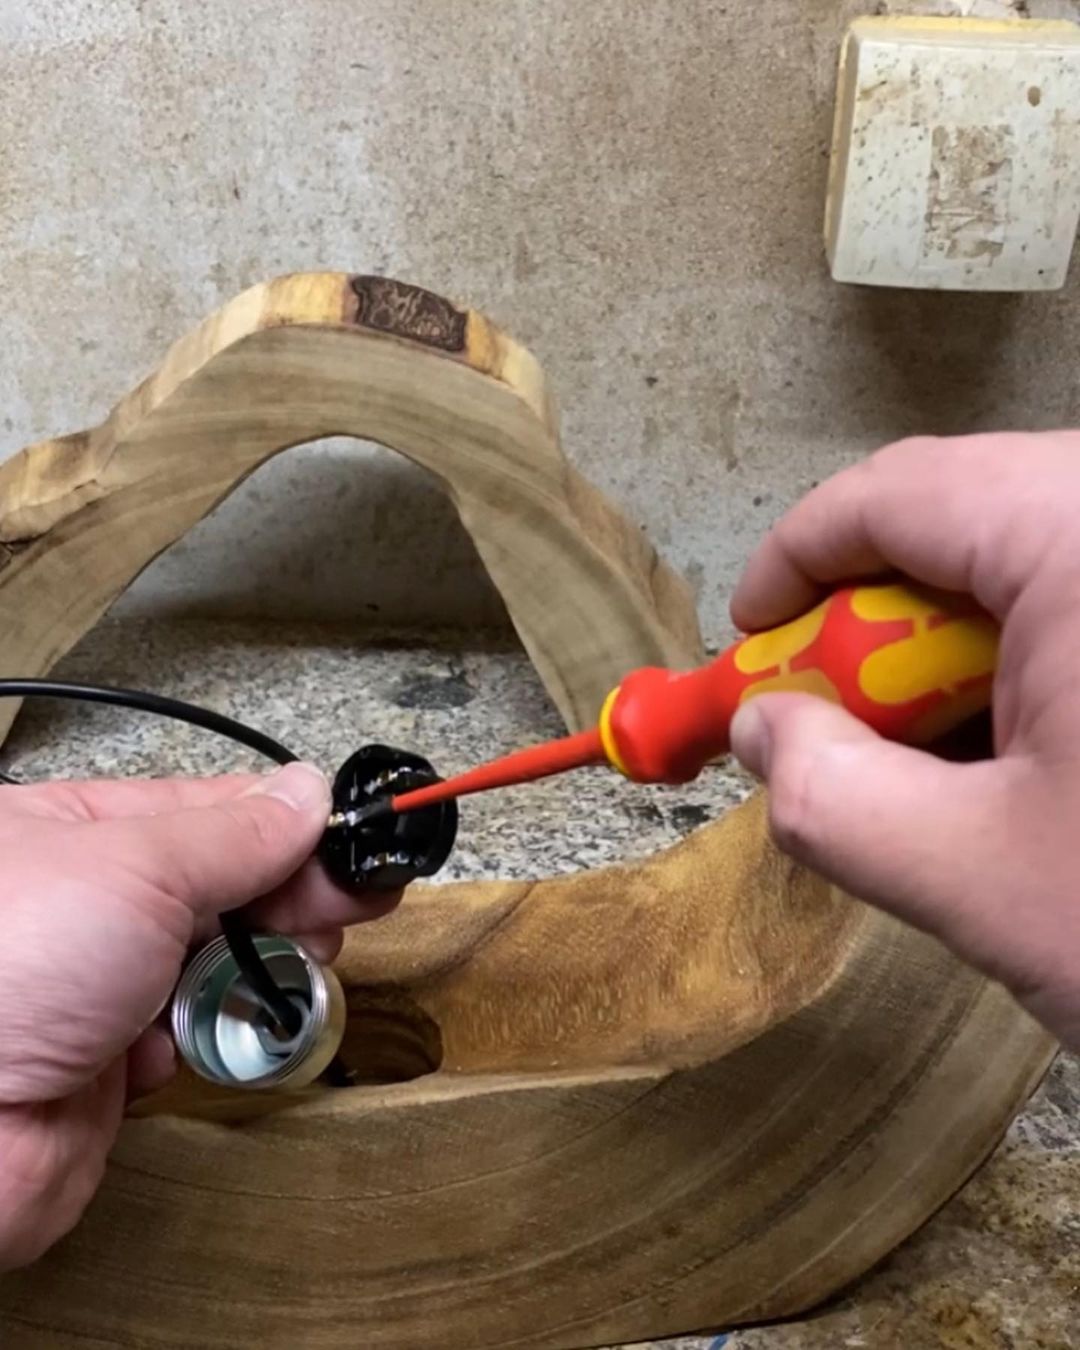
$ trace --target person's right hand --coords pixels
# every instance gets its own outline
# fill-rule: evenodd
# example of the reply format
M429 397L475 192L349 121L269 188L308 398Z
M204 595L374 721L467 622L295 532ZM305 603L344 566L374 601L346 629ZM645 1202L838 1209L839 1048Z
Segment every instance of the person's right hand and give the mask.
M753 556L732 599L732 617L743 630L759 629L792 618L839 582L895 570L927 584L972 595L1004 625L993 697L996 759L961 765L885 741L841 709L821 700L794 694L763 695L742 707L732 725L733 750L769 786L772 829L781 847L849 890L943 939L960 956L1006 985L1023 1005L1070 1047L1080 1050L1080 431L910 440L889 447L819 486L776 525Z

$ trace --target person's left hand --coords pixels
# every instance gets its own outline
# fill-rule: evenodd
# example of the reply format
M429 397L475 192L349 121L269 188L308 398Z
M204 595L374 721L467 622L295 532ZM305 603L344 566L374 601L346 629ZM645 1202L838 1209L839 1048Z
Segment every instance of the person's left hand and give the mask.
M215 934L219 913L257 900L251 911L254 924L297 936L318 960L332 960L342 941L342 925L380 916L395 905L399 895L350 896L334 887L311 857L330 814L330 786L310 765L291 765L267 776L236 776L211 779L66 783L0 788L0 1270L32 1261L75 1224L97 1188L127 1100L164 1084L174 1071L174 1051L168 1034L156 1025L191 945Z

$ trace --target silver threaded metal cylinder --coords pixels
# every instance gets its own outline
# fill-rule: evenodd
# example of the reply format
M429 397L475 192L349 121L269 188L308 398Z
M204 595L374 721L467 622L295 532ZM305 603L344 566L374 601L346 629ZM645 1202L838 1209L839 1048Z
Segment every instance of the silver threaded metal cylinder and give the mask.
M173 1036L180 1054L196 1073L214 1083L244 1089L296 1088L310 1084L325 1070L341 1045L346 1021L345 997L335 973L315 962L303 948L283 936L260 934L252 938L271 976L304 1016L299 1033L286 1039L271 1022L243 979L224 936L213 940L188 963L175 990L171 1012Z

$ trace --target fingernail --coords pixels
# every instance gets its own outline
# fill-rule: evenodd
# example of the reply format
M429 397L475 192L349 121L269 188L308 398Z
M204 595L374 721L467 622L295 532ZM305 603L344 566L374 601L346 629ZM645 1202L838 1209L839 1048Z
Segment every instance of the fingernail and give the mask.
M751 700L740 707L732 721L729 734L732 752L742 764L759 778L763 778L767 770L769 747L769 728L761 712Z
M263 778L245 792L243 796L269 796L282 801L294 809L305 811L318 807L328 811L330 802L330 787L325 775L314 765L301 762L289 764Z

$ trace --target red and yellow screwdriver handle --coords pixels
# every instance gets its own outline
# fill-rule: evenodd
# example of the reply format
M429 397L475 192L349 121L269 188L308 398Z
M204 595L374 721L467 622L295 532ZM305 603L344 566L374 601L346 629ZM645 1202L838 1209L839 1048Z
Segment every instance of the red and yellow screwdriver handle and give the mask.
M999 637L998 625L970 599L899 583L858 585L838 590L809 612L782 626L743 638L706 666L684 673L643 667L626 677L605 702L599 727L604 752L613 766L635 781L676 784L691 781L709 761L728 750L730 722L741 703L764 692L793 691L809 693L836 702L888 739L925 745L989 705Z

